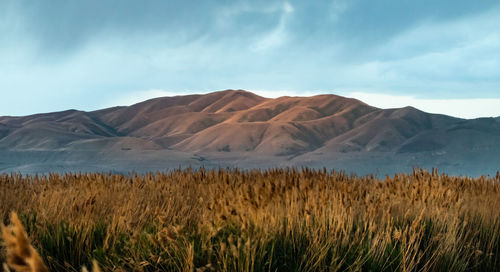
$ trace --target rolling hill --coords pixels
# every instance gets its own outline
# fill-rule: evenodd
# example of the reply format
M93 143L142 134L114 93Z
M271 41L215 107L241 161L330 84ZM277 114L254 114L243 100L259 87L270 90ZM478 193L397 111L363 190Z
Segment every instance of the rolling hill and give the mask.
M274 99L265 98L243 90L227 90L206 94L156 98L126 107L117 107L89 112L73 110L19 117L0 117L0 172L97 171L114 171L119 172L164 170L168 168L190 166L251 168L256 167L303 166L337 168L362 174L376 172L384 174L411 170L415 166L439 168L450 173L474 175L495 173L500 166L500 118L484 118L468 120L442 115L430 114L411 107L395 109L379 109L357 100L334 95L321 95L309 97L282 97Z

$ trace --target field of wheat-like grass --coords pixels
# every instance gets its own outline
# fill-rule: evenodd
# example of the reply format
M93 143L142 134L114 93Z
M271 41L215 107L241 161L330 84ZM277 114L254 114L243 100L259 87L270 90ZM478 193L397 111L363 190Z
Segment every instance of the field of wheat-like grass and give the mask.
M500 271L500 176L475 178L447 176L421 170L379 179L372 176L358 177L332 171L305 169L279 169L263 171L221 170L188 170L143 175L75 174L38 176L0 175L0 215L5 225L12 224L3 228L3 248L0 254L0 262L15 272L15 265L24 265L26 271L81 271L83 266L92 267L93 260L96 271L224 271ZM39 270L30 267L30 262L39 262ZM22 253L31 258L23 260ZM19 216L11 215L14 210Z

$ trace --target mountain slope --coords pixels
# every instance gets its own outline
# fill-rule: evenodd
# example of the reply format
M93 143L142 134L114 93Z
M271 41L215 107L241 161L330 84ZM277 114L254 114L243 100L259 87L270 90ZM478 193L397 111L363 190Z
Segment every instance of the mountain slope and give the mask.
M24 117L11 117L13 118L4 117L0 119L0 148L19 149L54 149L75 141L83 139L92 139L119 136L115 129L101 122L98 119L92 118L89 113L73 110L46 114L40 114Z
M256 167L291 166L305 165L335 167L363 173L378 170L389 172L405 171L414 166L436 166L465 173L478 173L494 171L495 167L500 168L500 159L496 155L500 148L500 118L485 118L466 120L423 112L411 107L396 109L378 109L357 100L333 95L321 95L310 97L282 97L274 99L265 98L242 90L227 90L203 95L193 95L157 98L126 107L116 107L90 112L72 110L68 111L19 117L0 117L0 171L33 171L103 169L122 171L149 171L188 165Z

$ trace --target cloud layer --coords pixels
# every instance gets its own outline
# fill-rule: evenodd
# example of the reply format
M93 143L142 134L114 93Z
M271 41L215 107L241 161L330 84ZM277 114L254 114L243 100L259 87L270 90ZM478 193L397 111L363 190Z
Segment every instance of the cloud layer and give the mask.
M399 108L410 106L414 107L426 112L433 113L443 114L466 119L471 119L483 117L496 117L500 116L500 99L426 99L409 96L401 96L357 92L346 94L346 96L360 100L370 105L384 109Z
M462 0L450 1L388 1L337 0L319 1L242 0L232 1L150 1L99 0L77 1L54 0L50 2L21 0L0 1L0 88L2 94L0 115L15 115L72 108L95 109L103 105L118 104L144 90L167 90L171 94L198 93L231 88L279 91L301 94L334 92L378 94L413 97L422 100L500 99L500 3L495 0L470 1ZM471 116L487 115L486 107L468 108Z

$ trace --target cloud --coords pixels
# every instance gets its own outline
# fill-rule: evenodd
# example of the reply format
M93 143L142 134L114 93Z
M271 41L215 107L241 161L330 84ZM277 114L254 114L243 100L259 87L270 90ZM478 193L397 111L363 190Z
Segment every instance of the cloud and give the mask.
M474 99L427 99L417 98L413 96L403 96L372 93L354 92L345 94L345 96L360 100L370 105L384 109L405 107L410 106L414 107L426 112L449 115L456 117L470 119L484 117L500 117L500 99L487 98L483 99L478 98Z
M214 6L206 2L188 4L178 1L169 1L153 0L144 2L114 0L104 1L97 0L77 1L54 0L49 4L42 2L36 2L21 0L7 0L0 3L0 8L9 7L9 14L15 18L19 29L39 45L41 52L45 54L64 54L71 53L104 34L119 37L125 37L129 35L160 33L168 33L178 39L184 37L188 39L197 36L211 26L211 18Z
M263 51L271 49L279 46L286 42L287 38L288 38L287 34L286 25L287 21L295 9L293 7L290 3L286 2L283 5L282 12L279 23L274 29L267 33L256 42L252 45L250 49L254 51Z
M251 0L193 2L176 0L152 0L144 2L125 0L51 1L50 5L40 1L34 3L28 0L0 0L0 108L0 114L25 114L69 108L95 109L117 97L134 96L138 90L168 90L173 94L214 91L223 89L280 90L282 95L309 95L311 90L341 90L345 92L382 93L426 99L500 98L500 28L500 3L496 0L399 1L393 0L368 1L354 0Z
M334 22L339 22L337 21L341 18L342 14L346 12L349 7L349 1L345 0L333 0L331 6L330 19Z

